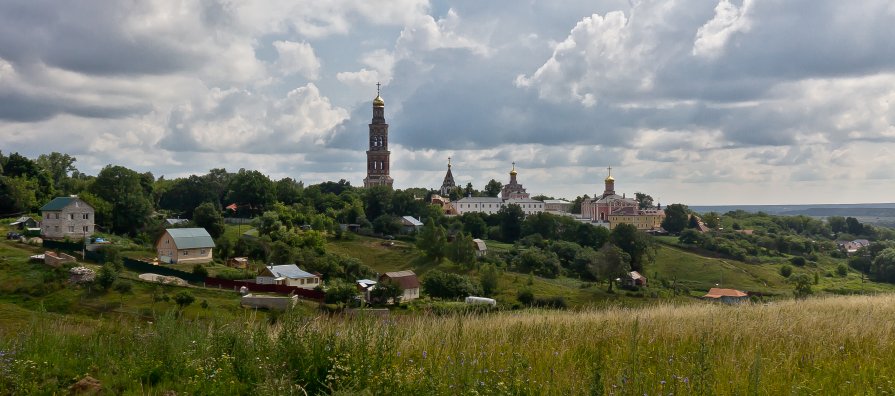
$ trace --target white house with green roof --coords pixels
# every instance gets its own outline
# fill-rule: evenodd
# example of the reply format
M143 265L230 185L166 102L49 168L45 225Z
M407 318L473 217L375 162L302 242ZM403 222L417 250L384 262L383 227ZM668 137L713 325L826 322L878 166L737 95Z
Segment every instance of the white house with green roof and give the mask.
M166 229L164 234L161 236L156 244L156 249L160 262L175 264L178 263L204 263L212 261L212 251L215 246L213 239L204 228L175 228L173 229Z
M61 239L67 237L74 239L81 239L91 236L95 229L94 221L95 211L91 205L76 196L69 196L55 198L40 208L43 219L40 226L42 238Z

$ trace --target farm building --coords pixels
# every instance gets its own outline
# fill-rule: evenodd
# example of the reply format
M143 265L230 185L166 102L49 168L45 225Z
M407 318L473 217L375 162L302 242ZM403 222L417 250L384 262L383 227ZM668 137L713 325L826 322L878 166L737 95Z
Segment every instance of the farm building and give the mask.
M484 257L487 253L487 247L486 242L480 239L473 239L474 246L475 252L476 257Z

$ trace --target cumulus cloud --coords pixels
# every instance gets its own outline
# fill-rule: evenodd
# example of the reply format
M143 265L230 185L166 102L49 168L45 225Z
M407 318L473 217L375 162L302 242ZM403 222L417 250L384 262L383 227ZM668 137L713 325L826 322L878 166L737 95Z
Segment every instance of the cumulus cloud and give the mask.
M753 194L769 202L794 199L756 194L767 190L806 201L833 191L823 183L847 176L862 193L886 192L890 154L880 149L895 139L895 58L893 10L890 0L867 0L858 5L832 1L757 2L752 0L608 1L456 3L448 7L419 0L376 3L345 0L322 2L276 0L262 4L245 2L152 0L137 4L88 1L76 4L15 0L0 3L0 134L7 149L33 155L54 150L75 153L83 170L94 171L111 162L171 175L201 172L226 162L230 168L254 168L277 177L288 176L309 181L346 178L358 182L363 176L363 160L373 83L384 82L397 186L439 186L447 155L453 156L457 179L480 187L492 178L504 181L511 162L518 162L522 180L532 192L567 197L600 191L606 165L612 164L622 192L646 191L665 202L693 202L692 190L705 201L738 201ZM844 195L829 200L868 200Z
M311 80L317 80L321 66L320 61L315 54L312 46L306 42L278 41L273 41L273 45L276 49L279 57L276 63L277 67L285 74L299 74Z
M698 29L692 51L693 55L712 58L720 55L731 36L732 35L739 32L747 32L751 27L751 22L748 13L752 5L752 0L744 0L742 6L738 7L733 4L728 0L720 0L715 9L715 17L709 21Z

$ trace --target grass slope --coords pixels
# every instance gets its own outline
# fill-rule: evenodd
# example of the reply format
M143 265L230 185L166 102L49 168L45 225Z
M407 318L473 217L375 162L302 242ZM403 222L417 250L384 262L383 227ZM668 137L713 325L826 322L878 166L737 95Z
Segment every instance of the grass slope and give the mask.
M180 394L405 394L438 395L474 394L651 395L831 394L836 395L895 393L895 343L895 295L816 298L803 301L788 300L769 304L734 306L695 304L682 307L663 304L641 308L615 308L572 312L527 310L490 315L428 316L404 316L391 319L293 316L287 313L272 327L265 321L199 322L162 315L154 324L133 325L108 321L90 331L73 332L66 321L42 318L33 321L15 339L0 338L5 365L0 370L0 394L59 394L87 373L98 380L108 394L163 394L172 390Z

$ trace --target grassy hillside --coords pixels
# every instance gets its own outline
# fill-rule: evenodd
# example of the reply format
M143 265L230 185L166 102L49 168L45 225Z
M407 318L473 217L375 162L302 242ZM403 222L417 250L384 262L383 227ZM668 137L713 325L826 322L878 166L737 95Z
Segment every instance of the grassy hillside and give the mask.
M153 323L132 324L110 321L74 332L69 322L38 315L14 338L0 337L0 352L5 364L0 372L0 393L23 394L61 393L78 380L89 374L109 393L247 394L270 395L293 394L567 394L662 395L817 394L891 394L895 389L893 384L895 337L895 296L855 296L783 301L771 304L732 306L706 304L672 307L664 304L641 308L613 308L580 312L526 311L477 316L409 316L386 320L359 317L355 319L285 315L272 327L265 321L218 321L206 323L162 315Z

